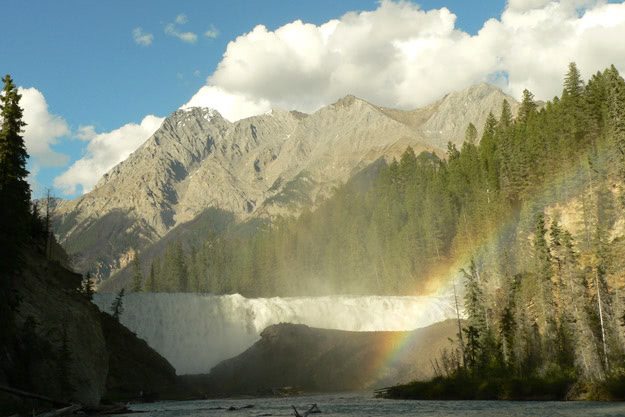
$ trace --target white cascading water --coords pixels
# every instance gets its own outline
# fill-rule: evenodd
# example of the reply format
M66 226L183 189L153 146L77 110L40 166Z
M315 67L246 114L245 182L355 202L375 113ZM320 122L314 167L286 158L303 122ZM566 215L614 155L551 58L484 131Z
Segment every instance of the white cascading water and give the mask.
M237 294L220 296L197 294L171 293L129 293L124 296L121 322L167 359L175 368L178 374L206 373L220 361L238 355L258 340L260 334L267 326L283 322L302 324L320 328L356 331L390 331L411 330L429 325L456 316L452 296L404 296L400 297L380 296L351 297L347 296L272 298L249 299ZM94 294L94 302L102 310L108 312L116 294L98 294Z

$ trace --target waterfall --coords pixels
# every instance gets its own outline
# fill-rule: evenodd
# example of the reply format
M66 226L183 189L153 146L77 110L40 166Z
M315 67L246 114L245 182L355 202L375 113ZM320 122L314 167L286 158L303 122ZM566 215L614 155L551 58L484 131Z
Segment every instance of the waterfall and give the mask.
M376 296L354 297L346 296L275 298L263 298L249 299L237 294L220 296L199 294L175 293L129 293L124 296L121 322L167 359L175 368L178 374L206 373L220 361L238 355L259 339L260 332L269 325L285 322L304 324L312 327L356 331L385 331L411 330L456 316L452 300L449 296ZM116 294L96 293L93 301L103 311L108 312Z

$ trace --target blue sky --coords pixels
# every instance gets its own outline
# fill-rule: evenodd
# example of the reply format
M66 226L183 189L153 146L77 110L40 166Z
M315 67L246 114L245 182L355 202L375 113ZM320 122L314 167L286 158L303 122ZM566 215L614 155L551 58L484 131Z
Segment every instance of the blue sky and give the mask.
M42 128L25 132L31 158L32 184L38 197L49 186L55 195L72 198L94 185L96 178L143 142L166 116L185 104L212 105L232 120L272 107L288 107L310 112L349 92L378 104L406 108L422 106L451 91L479 81L495 81L494 74L508 74L502 89L515 96L526 85L540 98L550 99L562 87L558 84L569 60L575 60L587 75L612 63L625 70L623 49L608 40L625 33L624 5L574 0L555 2L540 0L488 1L475 2L459 1L384 2L347 0L285 1L258 0L221 2L211 1L4 1L0 18L4 36L0 37L0 73L10 73L18 86L25 87L23 105L32 122ZM567 34L559 29L573 25L576 29ZM302 54L295 45L312 51ZM543 20L542 29L531 23ZM542 65L556 69L537 70ZM521 58L543 62L521 62Z

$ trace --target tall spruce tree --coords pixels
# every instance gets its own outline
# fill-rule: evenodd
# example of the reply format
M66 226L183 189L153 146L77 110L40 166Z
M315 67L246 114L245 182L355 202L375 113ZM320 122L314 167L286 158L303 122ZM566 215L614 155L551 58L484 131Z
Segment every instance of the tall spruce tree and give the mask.
M474 124L473 123L469 123L465 132L465 142L475 145L477 140L478 133L476 128Z
M138 253L135 253L133 260L133 277L132 292L140 292L142 289L144 279L141 267Z
M112 317L118 321L120 321L121 314L122 314L124 310L123 305L123 298L125 293L125 289L123 288L122 288L114 300L110 308L111 313Z
M28 156L22 135L22 129L25 125L22 119L22 110L19 105L20 95L9 74L3 78L4 87L0 96L0 249L0 315L0 339L8 340L13 328L13 313L18 304L18 300L12 289L14 277L19 271L23 246L28 239L30 219L30 188L26 180L28 173L26 169L26 160Z
M28 173L26 169L26 160L28 156L22 134L22 130L25 125L22 119L22 110L19 105L20 95L9 74L2 79L5 84L0 99L0 116L1 120L0 137L0 274L14 275L19 265L21 246L27 241L30 210L30 187L26 180Z
M522 123L527 123L528 119L536 112L536 105L534 101L534 96L529 90L525 89L523 92L522 102L519 109L518 120Z

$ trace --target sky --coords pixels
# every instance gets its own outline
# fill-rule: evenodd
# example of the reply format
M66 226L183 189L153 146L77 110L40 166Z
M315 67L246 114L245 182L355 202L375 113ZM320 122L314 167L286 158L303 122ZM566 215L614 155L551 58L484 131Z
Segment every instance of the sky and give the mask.
M429 104L449 93L486 80L518 98L526 87L540 100L549 100L560 93L569 62L576 62L585 78L613 63L622 74L625 67L625 1L547 0L420 1L300 0L161 1L25 0L3 0L0 15L0 73L10 74L20 89L26 126L24 136L29 154L30 182L34 197L42 197L48 188L57 197L74 198L93 189L102 175L129 155L156 131L165 117L180 108L194 106L213 107L231 121L266 112L273 108L311 112L350 93L381 106L412 109Z

